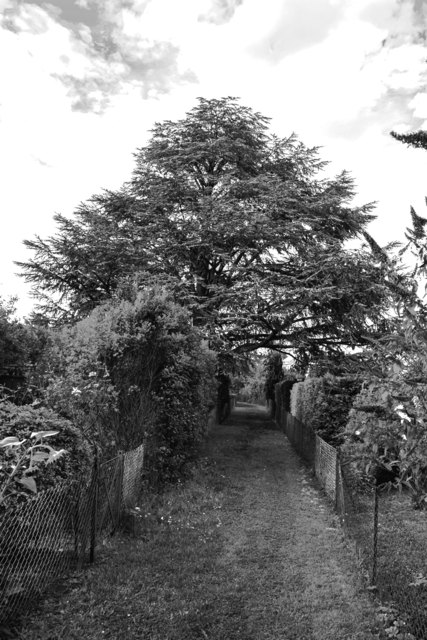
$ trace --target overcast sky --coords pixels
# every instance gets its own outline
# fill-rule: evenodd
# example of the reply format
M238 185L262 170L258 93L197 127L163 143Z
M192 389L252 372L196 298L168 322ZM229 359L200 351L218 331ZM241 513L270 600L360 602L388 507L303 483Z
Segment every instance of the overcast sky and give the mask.
M2 223L0 237L0 296L19 295L19 312L28 314L33 304L13 262L30 257L21 243L26 238L54 234L53 213L70 214L81 201L104 188L118 188L130 175L133 165L132 153L147 141L153 122L183 117L195 104L197 97L239 96L245 104L272 118L271 130L283 137L295 131L306 145L322 145L321 158L331 161L330 170L348 169L356 180L358 191L357 202L378 201L376 222L369 229L380 244L403 238L411 203L420 215L427 215L424 198L427 193L427 152L406 147L392 139L388 132L427 129L427 0L177 0L0 0L0 154Z

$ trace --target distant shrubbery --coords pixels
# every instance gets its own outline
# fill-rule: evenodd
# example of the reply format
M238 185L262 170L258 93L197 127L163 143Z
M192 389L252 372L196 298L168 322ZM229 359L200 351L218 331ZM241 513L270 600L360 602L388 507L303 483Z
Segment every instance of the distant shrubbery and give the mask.
M259 404L265 404L266 397L265 390L265 381L264 362L260 359L252 361L248 372L243 377L242 385L238 392L239 398L244 402Z
M8 398L20 404L32 402L32 393L29 383L29 376L32 368L42 354L47 338L47 332L44 326L34 319L30 321L21 321L16 318L15 299L6 300L0 297L0 398Z

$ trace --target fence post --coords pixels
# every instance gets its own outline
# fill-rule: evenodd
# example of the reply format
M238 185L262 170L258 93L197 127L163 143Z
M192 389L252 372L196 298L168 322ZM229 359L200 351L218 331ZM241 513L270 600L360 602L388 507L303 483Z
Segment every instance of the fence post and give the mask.
M125 455L123 452L120 456L120 461L119 476L117 494L117 521L116 528L120 527L121 516L122 518L123 504L123 491L124 477L125 459Z
M378 541L378 519L379 501L378 497L379 493L379 489L377 485L375 485L374 494L374 502L373 535L373 548L372 571L372 576L371 583L373 586L376 585L377 579L377 563Z
M78 565L80 560L79 553L79 538L80 516L80 502L81 492L82 488L80 483L79 485L76 485L76 499L74 513L72 516L73 527L74 533L74 550L75 558Z
M338 448L336 451L335 480L335 510L338 515L341 516L341 493L340 470L340 453Z
M99 460L98 451L97 449L95 455L94 468L93 491L92 501L91 518L90 548L89 561L91 564L94 563L95 558L96 536L97 522L98 500L99 471Z

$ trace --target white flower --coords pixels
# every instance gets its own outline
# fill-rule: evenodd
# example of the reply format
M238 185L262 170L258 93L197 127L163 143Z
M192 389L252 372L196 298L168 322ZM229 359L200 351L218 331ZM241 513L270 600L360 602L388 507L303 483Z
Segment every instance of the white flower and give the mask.
M82 393L81 390L76 387L73 387L71 393L71 395L80 395Z
M403 424L405 421L410 422L411 422L411 418L405 413L404 413L401 411L396 411L397 415L399 416L401 420L401 424Z
M93 371L89 373L88 376L89 378L96 377L97 373L94 371Z

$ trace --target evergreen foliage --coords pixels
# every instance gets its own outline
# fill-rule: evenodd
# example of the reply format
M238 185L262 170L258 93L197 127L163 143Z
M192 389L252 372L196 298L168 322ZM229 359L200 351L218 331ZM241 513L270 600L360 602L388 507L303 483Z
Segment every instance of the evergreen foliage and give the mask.
M51 238L26 241L34 256L20 266L48 314L60 321L85 317L99 303L112 297L122 281L135 281L141 287L167 282L181 301L191 309L194 323L202 327L215 350L246 352L265 347L301 354L339 353L348 345L362 344L376 334L391 299L382 264L369 249L350 250L344 247L347 240L366 237L366 226L372 219L372 205L356 207L349 206L354 193L353 181L345 171L330 180L320 176L325 164L319 157L317 148L306 148L294 135L282 140L268 131L268 119L230 98L202 100L182 120L155 124L150 142L136 153L136 166L131 180L116 192L106 191L78 207L73 218L56 215L57 231Z
M41 357L47 338L46 331L42 325L34 321L21 321L16 318L16 298L11 298L7 300L0 298L0 386L8 387L0 395L8 396L11 386L15 400L21 398L25 395L22 388L18 393L18 387L25 387L30 370L37 360Z
M343 440L343 433L353 402L361 387L361 379L357 376L334 376L329 374L319 377L309 377L293 386L291 392L291 413L302 422L310 427L327 442L335 446L342 444Z
M296 378L289 377L277 385L276 386L276 405L279 400L284 411L291 413L291 394L293 386L295 385L297 381Z

